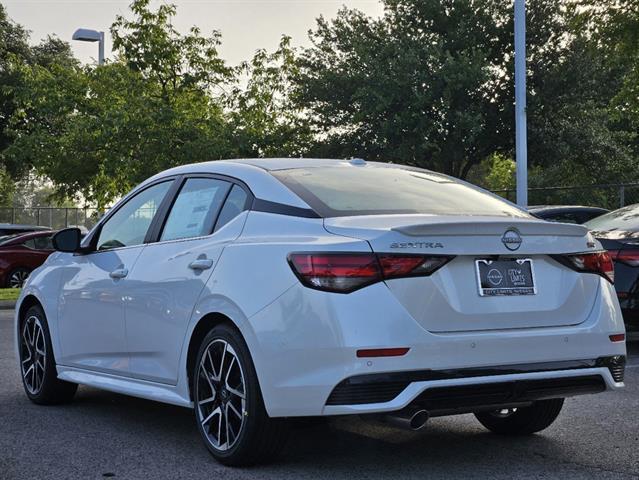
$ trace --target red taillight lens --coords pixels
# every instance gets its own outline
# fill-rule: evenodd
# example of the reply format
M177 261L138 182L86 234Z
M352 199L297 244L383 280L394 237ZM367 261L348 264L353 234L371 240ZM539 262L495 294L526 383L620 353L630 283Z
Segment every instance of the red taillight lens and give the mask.
M601 275L612 283L614 283L614 265L610 254L606 251L560 256L555 257L563 263L577 271L588 273L595 273Z
M322 290L346 293L381 280L381 274L375 254L370 254L312 253L294 253L289 255L289 264L305 286Z
M400 255L390 255L379 254L379 260L383 274L385 279L413 276L426 276L433 273L451 260L451 256L432 256L410 255L406 256Z
M414 276L426 276L431 274L449 261L453 257L445 256L434 256L381 254L377 255L373 253L292 253L287 257L294 272L305 286L322 290L343 293L348 293L368 285L387 279Z

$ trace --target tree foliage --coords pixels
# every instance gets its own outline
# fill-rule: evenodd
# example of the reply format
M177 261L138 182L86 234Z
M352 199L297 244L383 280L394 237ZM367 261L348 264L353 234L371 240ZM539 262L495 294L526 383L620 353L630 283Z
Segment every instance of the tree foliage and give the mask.
M356 10L343 9L333 21L320 19L311 35L313 46L304 52L299 82L300 100L311 109L315 129L326 139L316 149L323 154L341 156L356 155L377 160L402 162L465 177L473 167L495 152L512 157L514 148L513 25L512 3L494 0L384 0L385 14L379 19L368 18ZM530 164L544 168L556 182L591 182L611 177L636 166L637 156L628 151L628 126L620 124L610 113L609 107L616 92L622 93L618 65L611 65L602 58L602 45L591 32L583 29L582 9L574 1L528 0L527 28L528 103ZM609 1L589 0L605 11Z
M14 182L34 175L50 180L59 199L74 197L103 208L144 178L174 165L225 158L267 156L297 156L358 157L420 166L466 178L495 189L512 187L514 148L513 28L512 3L501 0L382 0L386 11L380 18L371 18L354 9L343 8L332 21L321 17L310 35L311 47L299 51L285 35L274 52L259 49L251 59L232 68L219 56L220 32L203 33L195 27L181 34L172 24L176 6L163 3L154 8L151 0L133 0L129 14L116 17L111 29L115 57L104 66L82 66L72 57L68 44L52 37L30 47L27 31L9 20L0 5L0 202L9 202ZM528 0L527 34L529 155L532 185L582 184L637 180L639 160L639 0Z

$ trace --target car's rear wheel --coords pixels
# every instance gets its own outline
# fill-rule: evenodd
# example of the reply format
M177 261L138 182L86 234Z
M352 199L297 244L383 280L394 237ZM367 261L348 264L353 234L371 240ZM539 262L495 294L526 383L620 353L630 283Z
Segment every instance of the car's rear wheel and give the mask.
M7 278L6 284L7 288L22 288L27 279L31 273L29 269L23 268L17 268L10 272Z
M196 419L199 431L208 449L217 460L224 464L234 466L250 465L269 461L276 457L283 446L286 439L288 429L285 419L271 419L266 412L257 377L249 351L242 337L236 329L226 325L218 325L212 329L204 339L200 347L192 375L192 387Z
M498 434L515 435L525 435L535 433L545 429L551 425L557 418L563 406L564 399L548 399L534 402L532 405L521 408L506 408L493 411L483 412L479 412L474 415L484 427L493 432Z
M51 344L50 334L45 315L41 307L37 306L31 306L21 320L20 325L20 357L21 373L24 389L29 399L35 403L47 405L67 402L72 399L77 389L77 384L62 381L57 378L56 364Z

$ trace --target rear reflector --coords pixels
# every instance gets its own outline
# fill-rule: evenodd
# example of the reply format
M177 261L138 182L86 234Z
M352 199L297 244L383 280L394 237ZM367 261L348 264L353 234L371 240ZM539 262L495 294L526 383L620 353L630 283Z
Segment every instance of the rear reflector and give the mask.
M341 293L348 293L374 283L385 280L405 277L424 276L430 275L440 268L454 257L448 256L403 255L387 254L361 253L329 253L314 252L310 253L291 253L288 257L289 263L294 272L303 284L308 287L325 291Z
M563 255L553 255L554 258L561 263L577 271L587 273L593 273L601 275L612 283L614 283L614 265L610 254L606 251L600 251L598 252Z
M609 338L611 342L624 342L625 340L625 334L613 334L615 335L610 335Z
M361 358L374 357L389 357L402 356L406 354L409 350L409 348L382 348L380 349L367 349L357 350L357 357Z

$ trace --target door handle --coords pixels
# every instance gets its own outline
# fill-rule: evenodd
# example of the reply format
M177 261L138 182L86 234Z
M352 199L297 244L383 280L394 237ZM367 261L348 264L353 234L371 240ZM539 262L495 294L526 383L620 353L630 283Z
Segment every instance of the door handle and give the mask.
M109 273L109 276L113 279L120 279L125 278L128 274L128 270L125 268L119 268Z
M192 261L188 266L190 269L198 271L209 269L213 266L213 260L211 259L199 259Z

